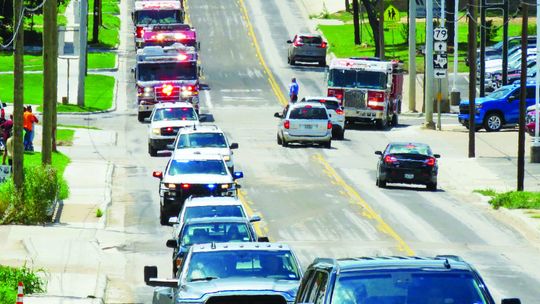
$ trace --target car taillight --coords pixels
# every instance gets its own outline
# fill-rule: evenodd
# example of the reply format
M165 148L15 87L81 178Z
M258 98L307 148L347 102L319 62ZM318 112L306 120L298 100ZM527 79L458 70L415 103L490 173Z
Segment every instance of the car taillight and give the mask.
M327 125L327 129L332 129L332 125L331 121L328 121Z
M386 155L384 158L384 162L388 164L393 164L397 162L397 158L395 156L391 155Z
M336 114L341 115L345 114L343 113L345 112L341 109L337 109L335 110Z
M343 100L343 89L328 89L328 91L327 95L330 97L334 97L341 101Z
M289 129L290 127L290 121L289 120L285 120L284 123L284 127L285 129Z
M141 26L137 26L136 29L136 38L143 38L144 34L144 32L145 32L143 27Z
M186 54L180 54L177 56L177 60L182 61L186 60L188 57Z
M303 46L304 44L302 39L301 38L297 38L293 43L294 46L296 47Z
M433 157L431 157L425 160L425 164L429 166L434 166L436 162L436 159Z
M326 48L327 47L327 43L323 41L318 47L321 48Z
M189 189L190 188L190 184L181 184L181 188L184 189Z
M164 84L161 89L162 89L162 93L167 96L170 96L172 94L173 90L173 86L169 84Z
M177 40L181 40L186 39L186 35L182 33L176 33L175 35L174 33L174 38Z
M384 104L385 106L384 97L384 92L372 91L368 91L368 107L374 110L384 110Z

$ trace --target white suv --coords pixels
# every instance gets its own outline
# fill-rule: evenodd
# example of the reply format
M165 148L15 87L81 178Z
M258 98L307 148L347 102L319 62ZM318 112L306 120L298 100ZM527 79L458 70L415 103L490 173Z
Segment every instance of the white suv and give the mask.
M326 107L320 103L308 102L299 102L289 106L285 114L275 113L274 116L282 119L278 125L277 143L285 147L292 143L316 143L324 145L327 148L331 148L332 130L332 125Z
M174 155L185 154L191 154L195 153L200 154L218 154L223 157L230 172L234 171L233 150L238 148L238 143L233 143L229 144L229 142L223 131L215 125L209 124L203 124L199 125L195 125L190 128L184 128L180 130L173 145L168 147L172 150Z
M344 110L342 106L340 101L335 97L326 97L310 96L308 97L304 97L300 102L318 102L322 104L326 107L329 116L332 123L332 136L337 139L342 140L344 139L345 127L345 119Z
M160 221L162 225L167 225L170 217L178 215L183 206L185 200L191 196L195 197L216 196L237 196L236 179L243 178L243 172L238 172L230 173L221 155L208 155L194 154L188 155L182 154L172 155L167 165L164 172L158 171L153 171L153 176L160 179L160 185L159 189L160 199Z
M159 150L165 150L168 144L174 142L176 135L181 128L190 127L199 123L199 118L192 105L192 104L185 102L178 102L174 103L160 103L155 105L149 118L145 119L145 121L149 121L150 125L148 129L148 153L152 156L156 156Z

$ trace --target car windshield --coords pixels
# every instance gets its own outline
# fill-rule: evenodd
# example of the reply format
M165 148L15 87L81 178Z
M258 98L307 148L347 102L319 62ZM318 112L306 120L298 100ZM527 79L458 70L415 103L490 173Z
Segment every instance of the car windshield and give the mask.
M173 63L154 62L150 63L142 63L138 64L138 81L162 81L185 80L193 80L197 79L197 66L196 62L179 62Z
M301 107L295 108L291 110L289 115L289 119L312 119L327 120L328 118L325 108L307 106L305 107Z
M207 277L222 278L238 277L241 278L270 278L286 280L300 280L300 273L296 261L291 252L282 250L278 251L248 250L237 250L233 251L225 251L197 252L192 254L187 273L187 281L195 280Z
M347 69L333 69L329 71L328 80L328 86L331 87L358 88L363 88L386 89L387 78L386 74L382 72L360 71L353 70Z
M156 110L153 116L153 121L159 121L182 120L197 120L196 114L193 108L186 107L184 108L170 108L156 109Z
M488 95L489 98L496 99L501 99L505 97L510 93L512 92L513 88L507 87L502 87Z
M361 273L344 273L340 275L334 287L331 303L336 304L379 303L393 303L400 304L413 303L417 304L424 303L486 304L487 302L478 283L470 273L458 271L449 272L433 271L425 271L395 270L382 273L376 271Z
M223 133L210 132L212 133L199 133L185 134L181 134L176 147L180 149L185 148L227 148L227 143Z
M335 110L339 108L340 106L338 102L334 100L316 99L310 99L305 101L310 102L319 102L325 105L326 108L330 110Z
M422 155L431 156L433 155L431 150L429 146L424 144L391 144L387 149L386 154L418 154Z
M322 43L322 39L321 37L313 36L298 36L299 42L307 44L320 44Z
M135 24L142 24L146 25L151 24L167 24L182 23L182 14L180 10L159 10L153 9L155 10L142 10L136 12L136 16Z
M168 175L175 176L173 175L188 174L213 174L226 175L228 174L223 161L219 160L172 160L169 168Z
M199 223L195 224L186 224L181 233L181 242L182 246L190 246L194 244L199 244L215 242L249 242L254 240L249 232L247 224L243 223Z
M211 217L246 217L241 206L237 205L214 205L210 206L197 206L187 207L184 213L183 221L194 218Z

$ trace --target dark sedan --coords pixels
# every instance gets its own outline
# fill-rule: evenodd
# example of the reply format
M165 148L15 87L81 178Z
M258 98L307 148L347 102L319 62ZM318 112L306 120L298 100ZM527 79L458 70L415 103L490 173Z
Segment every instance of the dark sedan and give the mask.
M381 156L378 162L376 186L383 188L388 183L422 184L427 186L427 190L436 191L437 187L437 180L438 168L437 159L440 155L432 153L431 149L427 144L419 143L390 143L383 152L377 150L375 154Z

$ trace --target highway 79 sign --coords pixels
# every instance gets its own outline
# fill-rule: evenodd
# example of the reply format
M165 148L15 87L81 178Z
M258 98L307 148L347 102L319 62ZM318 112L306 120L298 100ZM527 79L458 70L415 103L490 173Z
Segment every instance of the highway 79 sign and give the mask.
M448 31L446 28L442 27L438 27L434 29L434 33L433 37L435 41L447 41L448 37Z

